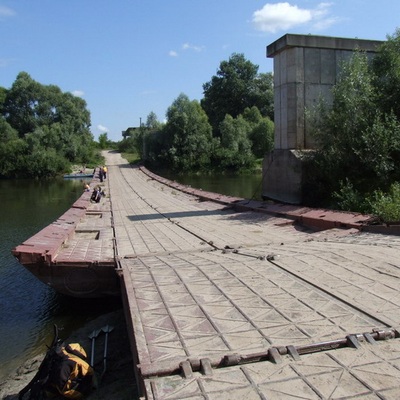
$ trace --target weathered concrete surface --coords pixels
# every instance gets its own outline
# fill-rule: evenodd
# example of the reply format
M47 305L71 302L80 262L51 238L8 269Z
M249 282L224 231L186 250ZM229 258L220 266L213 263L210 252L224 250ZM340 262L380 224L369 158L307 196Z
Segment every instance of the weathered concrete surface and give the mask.
M123 277L125 305L138 379L143 397L151 399L230 399L234 398L253 399L322 399L335 398L396 399L400 397L400 340L395 330L400 321L399 291L400 287L399 257L400 237L362 232L356 229L327 229L317 232L294 224L293 219L252 211L237 212L223 204L205 201L162 184L144 174L137 168L131 168L116 153L107 153L107 160L112 217L116 241L116 252ZM305 348L316 344L318 350L333 349L297 356ZM385 341L368 341L372 334Z
M332 98L331 89L335 83L340 72L342 63L350 58L356 49L364 50L371 58L382 41L307 35L287 34L267 46L267 56L274 59L274 118L275 128L274 151L265 157L264 168L263 196L273 199L300 205L302 198L301 187L303 177L301 165L301 157L294 158L290 151L301 151L315 148L315 143L308 128L306 118L306 108L311 111L321 97L330 105Z

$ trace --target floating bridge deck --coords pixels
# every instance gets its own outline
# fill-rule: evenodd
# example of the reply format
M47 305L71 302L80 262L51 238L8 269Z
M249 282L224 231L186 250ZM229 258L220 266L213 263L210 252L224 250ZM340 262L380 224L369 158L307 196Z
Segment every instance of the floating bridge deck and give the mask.
M73 227L75 232L61 250L54 251L54 260L94 260L108 262L113 259L122 282L121 286L136 375L142 398L150 399L396 399L400 398L400 298L400 236L383 232L377 233L367 226L368 216L271 204L207 193L163 180L142 169L129 166L116 152L106 154L108 176L104 184L107 196L101 203L88 206ZM101 232L91 238L89 232Z

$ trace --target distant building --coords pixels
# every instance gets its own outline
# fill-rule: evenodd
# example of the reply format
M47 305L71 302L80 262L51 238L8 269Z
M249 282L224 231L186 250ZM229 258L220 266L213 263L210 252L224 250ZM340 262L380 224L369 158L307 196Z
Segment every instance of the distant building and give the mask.
M133 136L134 132L138 129L140 128L138 127L129 127L124 131L122 131L123 140L124 139L125 139L129 137Z

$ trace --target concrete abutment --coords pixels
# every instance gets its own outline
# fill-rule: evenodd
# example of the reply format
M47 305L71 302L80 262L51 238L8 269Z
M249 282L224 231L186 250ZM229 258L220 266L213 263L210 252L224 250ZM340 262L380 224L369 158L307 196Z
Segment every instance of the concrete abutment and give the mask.
M310 109L317 104L319 97L323 98L329 103L331 99L331 89L336 82L343 61L349 60L355 50L359 49L366 52L369 57L373 57L382 41L307 35L286 34L282 37L267 47L267 56L274 59L274 93L275 147L273 151L265 156L263 166L263 197L298 205L302 202L303 162L302 152L315 148L315 144L307 125L305 115L306 109Z

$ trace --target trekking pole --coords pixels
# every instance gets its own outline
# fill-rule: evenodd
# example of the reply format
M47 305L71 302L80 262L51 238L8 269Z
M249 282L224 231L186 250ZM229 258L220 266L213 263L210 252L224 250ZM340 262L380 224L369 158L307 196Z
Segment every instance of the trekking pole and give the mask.
M99 330L94 330L88 337L90 338L92 342L91 351L91 359L90 364L93 368L94 364L94 356L95 344L95 340L99 334L102 330L103 329L97 329Z
M106 370L106 365L107 351L108 339L108 335L114 328L115 327L111 326L108 325L104 327L103 326L102 331L106 333L104 350L103 363L103 370L101 376L102 378Z

